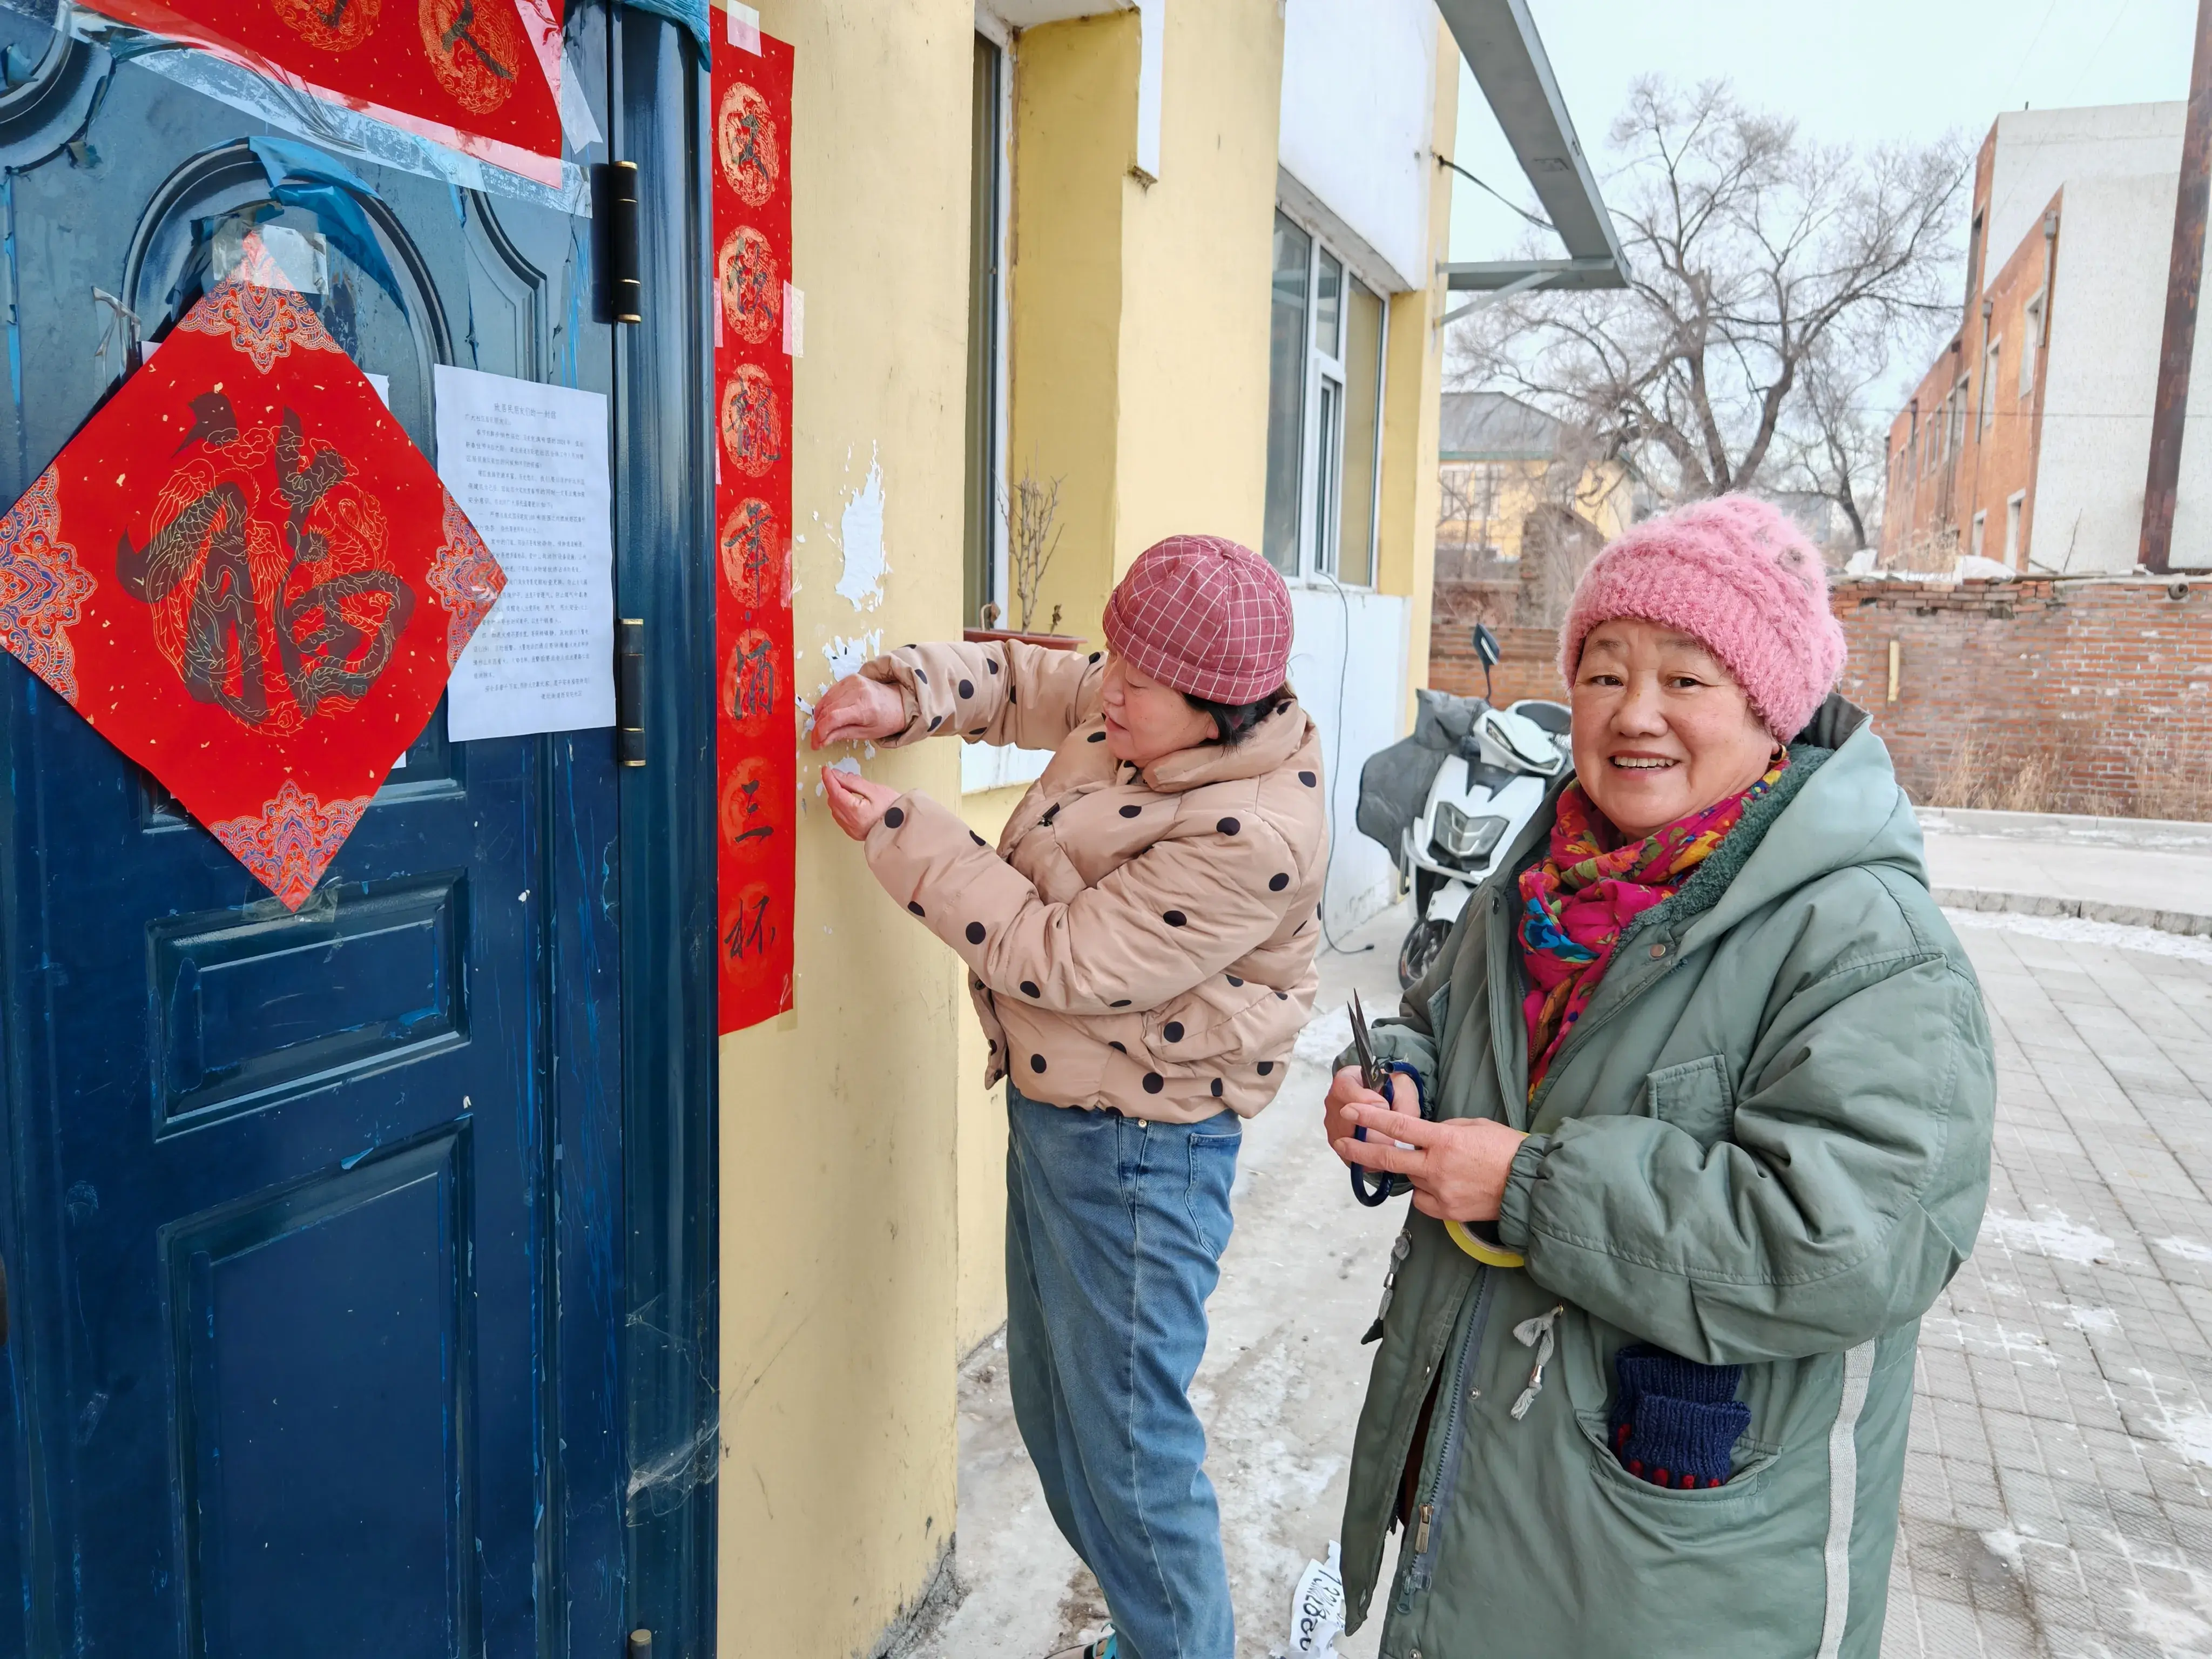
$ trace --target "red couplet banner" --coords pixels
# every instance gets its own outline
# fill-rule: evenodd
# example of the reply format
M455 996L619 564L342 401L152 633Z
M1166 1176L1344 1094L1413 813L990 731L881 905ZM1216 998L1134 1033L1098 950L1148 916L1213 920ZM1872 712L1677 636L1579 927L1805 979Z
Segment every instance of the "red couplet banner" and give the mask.
M96 0L90 9L137 27L200 47L254 71L548 184L559 183L562 137L556 95L562 51L560 13L550 0Z
M713 47L712 123L714 314L714 422L717 433L716 617L720 960L719 1030L737 1030L792 1007L797 763L791 590L791 328L787 288L792 270L789 147L793 48L763 34L757 51L717 40Z

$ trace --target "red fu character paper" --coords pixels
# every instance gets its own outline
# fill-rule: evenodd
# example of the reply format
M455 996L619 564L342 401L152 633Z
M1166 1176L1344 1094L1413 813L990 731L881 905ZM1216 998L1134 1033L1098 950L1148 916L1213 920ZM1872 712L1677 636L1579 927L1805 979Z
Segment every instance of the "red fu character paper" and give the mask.
M559 184L562 138L557 94L562 46L560 12L549 0L96 0L90 8L123 22L199 47L259 74L548 184Z
M788 148L793 52L788 45L762 35L758 52L716 41L712 68L715 327L714 420L718 436L716 636L720 958L719 1030L728 1032L756 1023L791 1007L797 765L790 574L792 359L787 353L783 313L792 261Z
M499 566L424 459L301 295L235 284L210 293L178 324L160 350L80 431L0 522L0 641L129 758L147 769L268 889L295 911L307 899L398 758L427 725L455 659L505 584Z

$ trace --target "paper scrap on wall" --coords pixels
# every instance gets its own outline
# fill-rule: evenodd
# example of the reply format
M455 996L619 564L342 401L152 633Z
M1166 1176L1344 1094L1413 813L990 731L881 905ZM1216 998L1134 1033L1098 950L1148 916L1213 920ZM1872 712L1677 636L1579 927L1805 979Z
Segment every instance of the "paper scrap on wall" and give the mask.
M797 753L792 666L790 432L793 359L785 353L784 304L792 272L788 150L793 48L748 27L742 46L717 45L712 67L714 275L718 319L714 378L717 458L716 659L720 1030L735 1030L791 1007Z
M434 369L440 474L490 547L507 577L506 591L455 666L447 701L447 736L459 741L610 726L616 720L608 401L601 393L439 365Z
M202 298L0 520L0 641L130 759L149 772L288 908L298 909L359 821L394 762L424 727L462 648L504 586L502 572L458 505L305 299L289 292L232 284Z

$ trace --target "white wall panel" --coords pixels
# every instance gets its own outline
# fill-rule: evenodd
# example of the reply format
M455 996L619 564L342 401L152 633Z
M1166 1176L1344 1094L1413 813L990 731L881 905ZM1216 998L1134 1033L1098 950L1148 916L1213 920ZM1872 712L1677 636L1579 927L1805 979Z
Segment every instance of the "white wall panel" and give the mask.
M1330 588L1323 585L1292 588L1296 634L1289 677L1303 706L1320 729L1329 800L1333 852L1324 902L1329 931L1338 935L1396 901L1396 876L1382 847L1359 835L1354 822L1359 769L1370 755L1403 735L1410 604L1404 597Z
M1279 159L1283 166L1381 255L1403 279L1417 286L1427 281L1431 133L1438 16L1431 0L1286 0Z

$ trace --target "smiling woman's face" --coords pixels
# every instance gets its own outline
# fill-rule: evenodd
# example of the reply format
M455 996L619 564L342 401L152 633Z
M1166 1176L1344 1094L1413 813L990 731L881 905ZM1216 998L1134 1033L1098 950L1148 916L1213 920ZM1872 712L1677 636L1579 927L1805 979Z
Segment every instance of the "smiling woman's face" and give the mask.
M1670 628L1638 619L1619 617L1593 629L1584 641L1571 695L1573 756L1578 779L1592 802L1626 839L1638 840L1750 787L1769 767L1777 745L1729 672L1698 641Z

